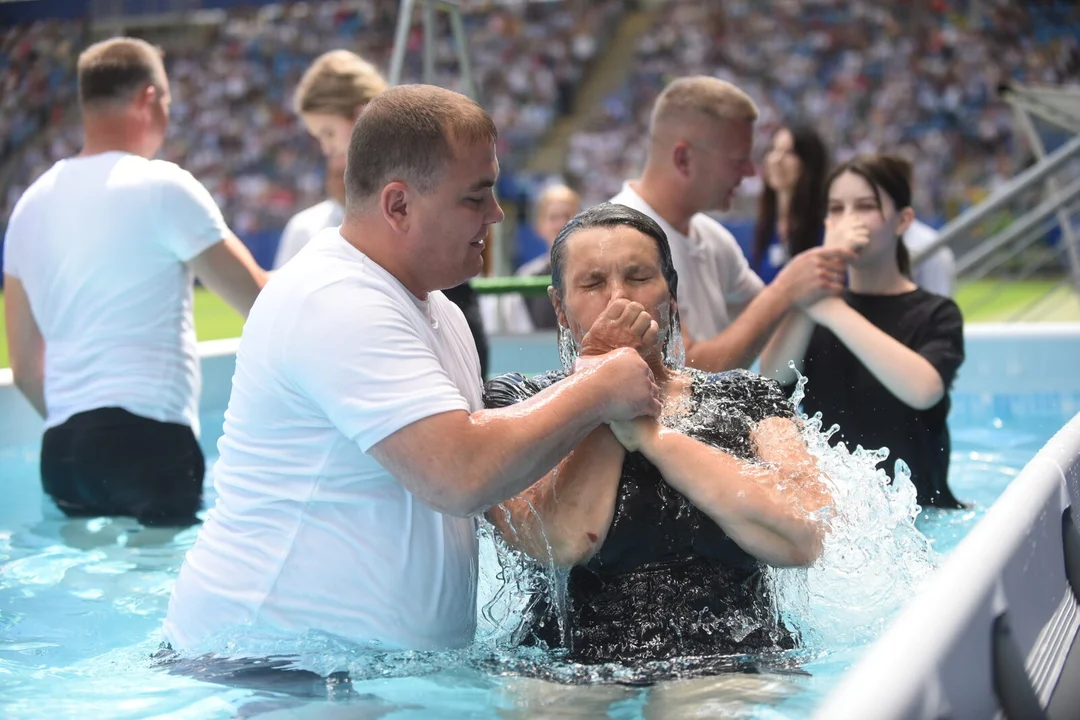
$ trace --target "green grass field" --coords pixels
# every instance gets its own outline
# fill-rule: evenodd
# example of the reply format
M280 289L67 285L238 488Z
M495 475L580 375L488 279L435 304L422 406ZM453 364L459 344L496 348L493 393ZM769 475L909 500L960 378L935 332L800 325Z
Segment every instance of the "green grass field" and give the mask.
M1005 322L1014 321L1037 322L1080 322L1080 298L1072 289L1049 280L1035 280L1015 282L1003 282L984 280L961 286L956 298L967 322ZM219 298L202 288L197 288L195 294L195 322L199 341L238 337L242 327L242 318ZM0 292L0 367L9 367L3 309L3 294Z

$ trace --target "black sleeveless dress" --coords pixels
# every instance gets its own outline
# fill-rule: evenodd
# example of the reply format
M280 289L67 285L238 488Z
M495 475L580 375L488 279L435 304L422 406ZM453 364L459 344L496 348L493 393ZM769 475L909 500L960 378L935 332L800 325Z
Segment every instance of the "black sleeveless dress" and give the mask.
M638 452L625 455L612 523L603 545L587 564L571 568L568 583L568 637L563 637L548 599L537 599L532 638L543 640L549 647L568 649L568 659L584 663L627 663L682 657L764 653L794 648L796 639L776 616L762 575L763 565L739 547L702 511L664 482L657 468ZM753 425L768 416L793 417L792 408L776 383L750 372L739 370L714 375L693 370L685 426L689 436L743 459L753 459L754 450L750 435ZM493 379L485 385L485 407L494 408L518 403L565 377L565 372L557 371L530 378L513 372Z

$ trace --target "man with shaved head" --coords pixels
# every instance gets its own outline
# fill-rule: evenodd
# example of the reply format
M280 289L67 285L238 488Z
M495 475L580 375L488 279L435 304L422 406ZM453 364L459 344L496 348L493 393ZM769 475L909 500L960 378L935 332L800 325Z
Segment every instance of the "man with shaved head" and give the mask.
M808 305L827 294L839 294L843 287L845 251L818 248L796 256L767 288L751 269L732 234L706 212L729 210L740 181L756 174L752 160L753 130L759 111L751 98L736 86L716 78L701 76L676 79L656 99L650 121L648 157L641 177L628 182L612 200L643 212L658 222L668 236L680 282L679 305L688 365L714 372L751 365L780 321L795 304Z

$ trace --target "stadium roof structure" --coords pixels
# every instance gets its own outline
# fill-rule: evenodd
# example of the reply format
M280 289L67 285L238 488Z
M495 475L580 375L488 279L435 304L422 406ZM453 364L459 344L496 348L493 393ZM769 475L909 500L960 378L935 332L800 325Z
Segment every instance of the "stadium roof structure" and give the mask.
M960 241L968 237L971 231L997 211L1008 207L1033 188L1044 187L1044 198L1038 205L1015 217L1007 227L956 256L956 272L974 279L987 275L1045 236L1048 229L1048 220L1060 227L1073 287L1080 291L1080 246L1071 216L1080 208L1080 179L1075 171L1059 179L1062 171L1073 167L1080 158L1080 87L1028 86L1017 82L999 87L999 93L1014 109L1017 132L1026 136L1037 161L994 191L990 196L945 225L934 242L915 254L912 261L917 263L941 247L958 248ZM1035 117L1065 131L1072 137L1049 153L1035 124Z

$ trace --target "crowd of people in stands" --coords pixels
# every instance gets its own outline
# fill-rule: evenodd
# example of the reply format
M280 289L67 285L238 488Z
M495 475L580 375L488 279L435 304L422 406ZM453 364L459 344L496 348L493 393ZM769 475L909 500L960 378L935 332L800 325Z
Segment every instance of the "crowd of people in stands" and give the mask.
M306 137L290 104L296 81L315 56L334 46L357 51L385 71L389 66L399 3L395 0L363 0L359 2L299 3L230 11L223 22L161 41L172 86L172 126L161 156L189 169L210 191L239 235L282 227L292 214L323 199L323 162L316 144ZM612 28L623 4L618 1L503 4L479 0L463 3L465 31L479 93L501 131L499 154L507 165L523 157L559 114L570 111L573 91L603 37L602 28ZM74 105L74 62L84 30L82 23L52 22L8 30L0 43L0 144L16 157L9 181L0 198L0 224L4 223L16 201L28 185L58 159L76 153L82 140ZM437 84L459 89L460 74L446 16L440 14L435 68ZM402 75L404 81L420 81L423 69L421 13L416 11ZM43 136L36 133L48 123L51 131Z
M588 205L609 197L643 165L648 111L662 87L674 75L702 73L737 81L763 108L755 144L759 159L782 122L796 117L813 123L837 162L870 148L889 147L906 156L914 165L915 206L923 218L939 221L952 216L1015 173L1021 160L1012 137L1011 110L996 93L1004 81L1073 84L1080 59L1075 10L1059 3L1028 4L932 0L915 13L869 0L804 2L732 0L719 5L673 0L639 41L636 59L624 87L606 98L585 129L572 136L564 176ZM187 35L174 47L164 42L173 95L174 122L162 156L189 168L209 189L240 235L281 228L294 212L322 200L324 167L316 145L303 136L288 100L303 68L325 47L349 47L388 69L399 2L395 0L356 0L339 3L299 3L230 11L223 22L205 27L196 43ZM529 152L558 116L572 111L576 86L625 7L621 2L498 3L478 0L464 3L469 50L481 96L501 132L499 152L506 170L522 167ZM76 152L82 140L73 106L73 62L88 32L84 22L56 21L9 29L0 36L0 163L12 160L0 198L1 225L25 188L55 160ZM460 90L457 61L446 18L440 15L434 82ZM422 25L416 13L402 79L422 79ZM746 180L733 212L753 217L761 179Z
M640 38L634 67L623 87L605 100L585 130L572 137L565 170L587 205L611 197L645 160L647 115L658 93L673 76L701 73L731 80L747 90L763 109L754 146L760 155L781 122L799 120L815 125L838 161L872 148L891 147L914 162L915 206L923 216L940 219L952 216L1016 172L1011 111L996 91L1001 83L1076 84L1079 56L1076 7L1061 3L966 2L942 0L900 5L862 0L817 0L810 2L732 0L711 5L690 0L673 0L664 10L661 20ZM744 196L755 196L761 180L746 182ZM752 201L742 208L752 215Z

